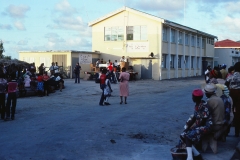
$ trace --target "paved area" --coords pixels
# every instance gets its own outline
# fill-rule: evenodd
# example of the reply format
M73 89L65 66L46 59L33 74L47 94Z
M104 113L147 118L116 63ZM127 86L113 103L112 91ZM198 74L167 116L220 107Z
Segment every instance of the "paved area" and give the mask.
M172 160L170 149L176 145L179 139L179 134L183 131L183 126L189 115L193 113L193 103L191 97L192 90L201 86L204 82L202 77L159 81L148 80L130 81L130 95L128 99L128 104L120 104L118 84L112 84L113 94L109 101L111 106L98 106L101 92L99 85L92 81L83 81L79 84L74 84L72 79L65 80L66 87L62 92L58 91L45 97L33 97L19 98L17 104L17 111L15 120L6 122L0 121L1 130L0 143L0 159L3 160L68 160ZM219 142L218 147L218 154L213 154L209 148L206 153L202 153L205 160L230 160L240 139L233 137L233 127L226 142Z

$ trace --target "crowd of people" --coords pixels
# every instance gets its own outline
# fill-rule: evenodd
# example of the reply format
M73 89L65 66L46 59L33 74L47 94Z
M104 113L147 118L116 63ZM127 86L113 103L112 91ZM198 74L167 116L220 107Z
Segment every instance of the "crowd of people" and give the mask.
M237 62L234 66L230 66L226 71L227 66L224 64L220 66L216 66L212 70L210 66L208 66L205 72L205 79L206 83L201 89L197 89L193 90L192 95L192 99L195 104L194 111L193 115L190 116L186 123L184 127L184 131L180 135L181 139L178 147L182 147L184 143L186 148L187 154L187 160L202 159L201 155L197 148L204 138L211 135L216 143L219 140L226 141L226 138L230 131L231 126L235 126L235 137L239 137L240 125L240 88L240 62ZM216 149L213 145L211 147L214 153L216 153ZM205 94L207 101L202 100Z
M57 64L53 62L51 67L49 67L50 75L49 75L47 70L43 63L38 67L38 72L34 62L27 65L28 66L19 64L17 65L14 63L8 66L1 64L0 73L0 105L1 119L8 121L9 120L14 120L15 116L15 112L17 103L17 96L25 96L28 90L26 89L28 88L41 97L46 95L48 96L50 92L55 92L51 89L58 89L61 91L64 86L64 82L62 77L59 72L59 68Z

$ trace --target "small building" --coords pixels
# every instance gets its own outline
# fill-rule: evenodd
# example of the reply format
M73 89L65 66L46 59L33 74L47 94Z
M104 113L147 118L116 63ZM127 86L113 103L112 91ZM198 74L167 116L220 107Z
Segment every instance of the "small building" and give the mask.
M96 51L101 52L101 59L114 61L119 59L124 55L127 59L130 66L133 66L133 70L138 72L138 79L151 79L158 80L202 75L205 68L209 65L213 65L214 51L214 42L217 37L213 35L161 18L141 11L126 7L121 8L88 24L92 29L92 52Z
M214 47L215 49L215 53L214 64L215 66L225 64L227 65L227 68L234 65L235 63L240 61L240 42L236 42L228 39L216 42L215 43Z
M74 78L73 70L77 62L79 62L82 69L80 75L81 78L85 77L84 76L84 72L87 71L91 71L92 64L96 64L95 63L99 57L99 53L96 52L78 51L71 50L67 51L54 51L50 50L52 51L19 51L19 60L26 61L24 62L32 63L34 62L37 69L39 67L41 63L44 63L44 66L47 67L46 70L47 72L52 62L58 62L58 64L67 78Z

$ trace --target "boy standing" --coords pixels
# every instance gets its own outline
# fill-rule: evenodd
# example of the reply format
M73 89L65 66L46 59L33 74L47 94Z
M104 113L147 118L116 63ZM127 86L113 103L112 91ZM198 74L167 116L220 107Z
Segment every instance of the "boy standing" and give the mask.
M5 119L6 121L10 120L10 112L11 114L11 119L14 120L15 116L16 105L17 101L17 97L16 93L18 84L17 83L15 79L15 74L12 74L11 76L11 80L8 84L8 88L7 90L8 94L6 108L6 119ZM11 113L10 110L10 106L12 106L11 109Z

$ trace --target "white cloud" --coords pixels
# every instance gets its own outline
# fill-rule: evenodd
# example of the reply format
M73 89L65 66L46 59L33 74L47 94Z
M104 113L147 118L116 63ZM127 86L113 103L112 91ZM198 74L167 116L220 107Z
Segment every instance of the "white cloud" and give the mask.
M16 44L21 45L27 45L28 43L28 41L26 40L21 40Z
M76 13L76 9L71 6L67 0L62 0L60 3L56 4L55 9L55 10L60 12L64 15L70 15L74 13Z
M12 28L12 26L8 24L0 24L0 29L2 29L11 30Z
M236 2L232 2L228 3L225 7L226 11L229 13L239 14L240 12L239 11L240 1Z
M148 12L149 13L153 13L153 14L165 19L173 20L178 18L181 17L182 17L184 10L184 5L183 1L175 0L168 1L164 0L157 0L149 2L149 0L141 0L143 1L139 1L134 4L134 8L139 8Z
M59 17L53 20L55 24L51 27L57 29L64 29L75 30L79 30L83 29L87 27L87 24L84 24L81 18L82 17Z
M164 0L157 0L150 2L148 1L150 0L141 0L141 1L137 3L137 7L141 7L139 8L150 11L157 11L161 10L170 11L170 12L176 10L182 10L184 6L184 5L183 1L175 0L168 1Z
M238 40L240 40L239 28L240 24L240 18L236 18L228 16L227 15L224 19L216 20L212 22L212 25L215 29L216 35L218 35L219 40L225 39L229 39L237 41Z
M24 24L20 21L16 21L14 24L15 27L19 30L25 30L25 28Z
M10 17L15 18L24 18L27 11L30 10L30 7L29 7L25 5L19 5L21 6L14 5L10 5L6 10L7 13Z

